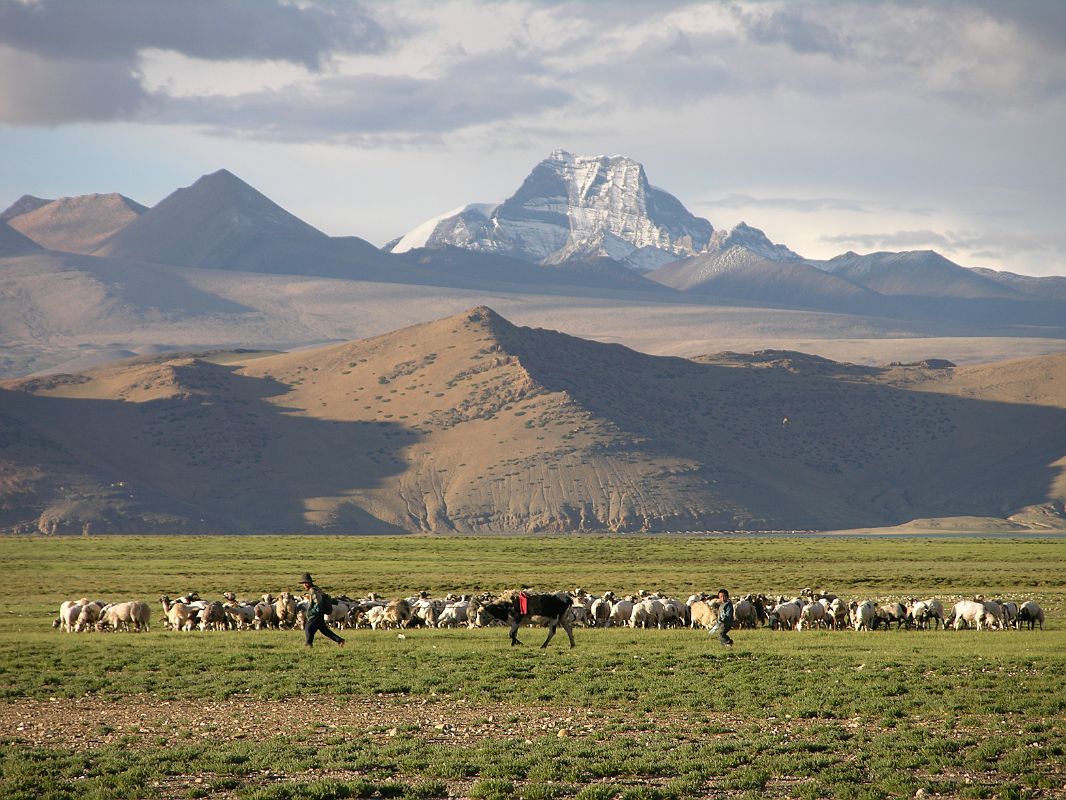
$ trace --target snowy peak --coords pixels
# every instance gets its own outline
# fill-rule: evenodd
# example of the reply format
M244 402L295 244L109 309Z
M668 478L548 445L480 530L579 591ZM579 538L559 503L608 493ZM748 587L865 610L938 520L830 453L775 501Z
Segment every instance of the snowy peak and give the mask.
M734 247L741 247L767 260L780 262L802 260L802 257L784 245L773 243L762 230L753 227L741 222L731 230L727 231L721 230L715 232L708 248L711 251L726 251Z
M452 246L506 255L537 263L555 264L572 259L611 258L643 271L705 250L714 231L709 221L692 215L677 198L651 185L641 164L625 156L578 156L564 150L556 150L534 168L513 195L497 206L470 205L420 225L393 245L393 253L413 248Z

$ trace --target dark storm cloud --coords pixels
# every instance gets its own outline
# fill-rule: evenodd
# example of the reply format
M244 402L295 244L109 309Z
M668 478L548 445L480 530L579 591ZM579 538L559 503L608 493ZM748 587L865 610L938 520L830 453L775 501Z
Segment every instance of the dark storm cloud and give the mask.
M335 53L379 52L388 45L385 30L355 4L297 6L277 0L182 0L178 2L143 0L95 0L88 2L45 0L29 3L18 0L0 0L0 44L54 59L134 61L143 49L163 49L206 60L276 60L302 64L317 70Z
M51 61L0 47L0 75L17 76L17 79L5 80L0 77L0 123L53 126L74 120L89 121L103 121L131 117L139 111L147 99L138 75L126 64L121 62Z
M519 57L498 54L466 59L436 78L384 75L330 76L276 90L264 90L233 96L170 98L151 111L153 120L205 126L215 132L229 131L252 139L337 141L392 132L404 135L438 135L480 124L498 122L568 104L574 99L571 93L539 79L531 65Z

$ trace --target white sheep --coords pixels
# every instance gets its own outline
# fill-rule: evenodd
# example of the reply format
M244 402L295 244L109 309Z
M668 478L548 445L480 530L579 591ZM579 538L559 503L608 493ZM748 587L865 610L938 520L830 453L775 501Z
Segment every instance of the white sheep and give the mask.
M109 629L117 631L122 630L127 631L134 630L140 632L147 632L150 628L150 607L144 601L129 601L105 606L97 625L97 630L101 631Z
M631 596L628 596L615 602L612 607L610 618L611 624L615 626L624 626L628 624L632 615L633 609L635 604Z
M804 604L801 599L797 598L777 604L768 614L771 629L776 629L781 628L787 630L794 630L799 621L801 611Z
M451 602L446 605L439 616L437 622L437 628L446 628L457 627L468 624L469 620L468 614L469 606L469 600L458 600L460 601Z
M83 602L88 603L87 598L82 601L65 601L61 604L57 620L53 623L53 627L60 628L64 631L70 633L75 632L78 619L80 615Z
M827 610L825 605L820 601L806 603L800 611L799 618L794 630L800 631L806 628L817 627L825 621Z
M988 611L982 602L970 600L964 600L955 604L944 625L951 624L957 632L965 625L974 627L979 631L986 627L990 627L994 622L994 618L990 616Z
M877 608L875 603L871 600L866 600L861 603L854 603L851 612L853 626L856 631L864 630L868 631L873 630L876 624L877 616Z

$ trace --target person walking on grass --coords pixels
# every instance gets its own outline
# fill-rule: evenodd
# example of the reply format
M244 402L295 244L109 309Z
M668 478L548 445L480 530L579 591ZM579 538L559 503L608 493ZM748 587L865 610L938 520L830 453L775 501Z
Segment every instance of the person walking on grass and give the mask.
M709 632L711 634L717 632L719 637L719 641L723 646L732 648L733 644L733 640L727 635L734 624L734 610L732 602L730 599L728 590L721 588L718 593L719 602L720 602L717 621L715 625Z
M315 585L310 574L305 572L301 578L301 582L305 590L305 598L308 602L308 608L305 619L305 633L306 647L311 648L317 631L334 641L342 648L345 644L345 640L330 629L325 620L326 615L332 610L330 599L319 587Z

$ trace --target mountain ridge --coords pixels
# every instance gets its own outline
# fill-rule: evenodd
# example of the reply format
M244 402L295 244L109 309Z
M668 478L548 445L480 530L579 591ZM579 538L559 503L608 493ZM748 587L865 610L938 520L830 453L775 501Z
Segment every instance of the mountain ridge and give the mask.
M455 315L366 339L292 353L154 357L69 375L0 383L0 431L10 445L1 456L0 482L8 499L0 514L4 528L55 532L181 530L196 532L529 532L834 528L897 524L915 518L970 515L1005 516L1066 496L1066 476L1051 467L1066 451L1066 355L976 368L859 368L793 353L689 359L654 356L545 329L517 326L483 305Z

